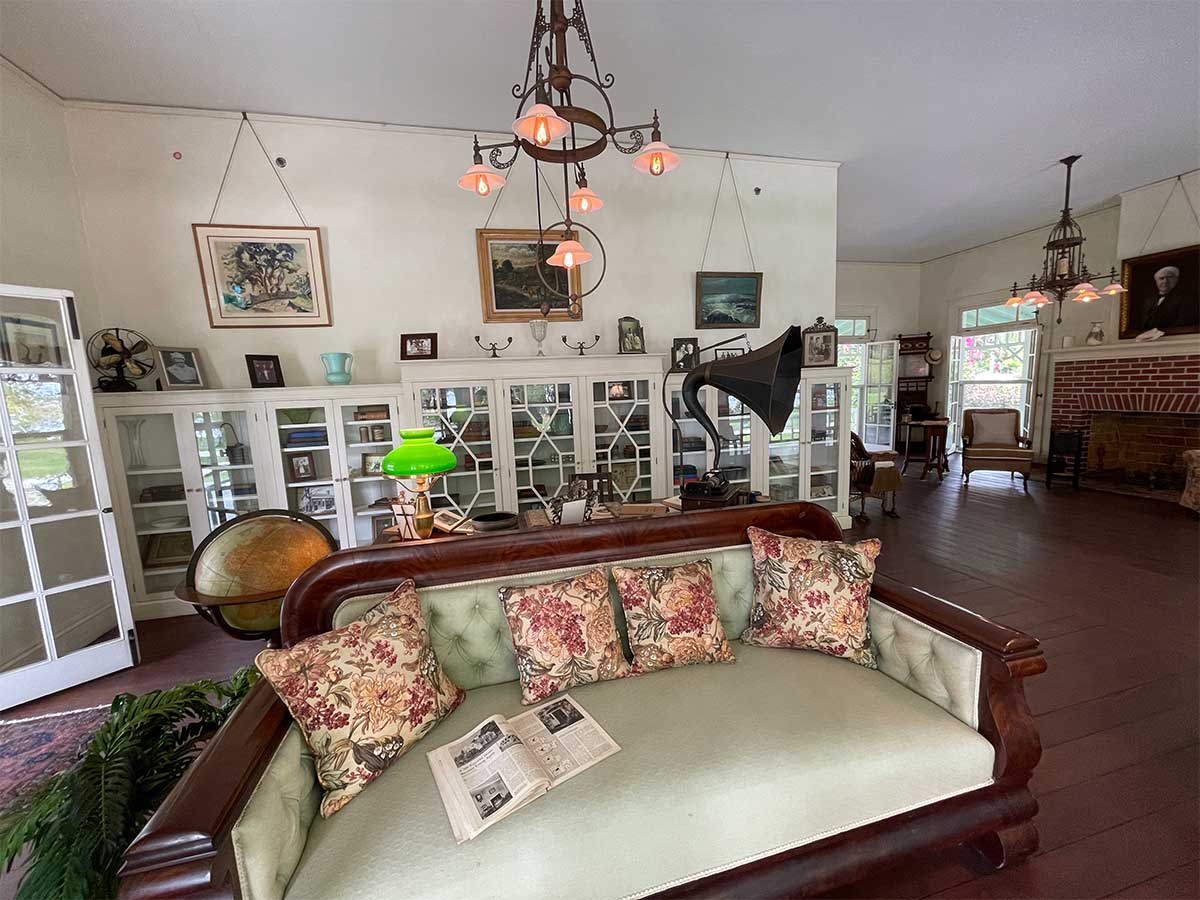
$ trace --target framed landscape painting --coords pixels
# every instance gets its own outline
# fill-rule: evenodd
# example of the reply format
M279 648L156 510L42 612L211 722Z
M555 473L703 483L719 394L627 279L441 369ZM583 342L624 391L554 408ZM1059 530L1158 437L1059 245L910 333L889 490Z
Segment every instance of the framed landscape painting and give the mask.
M696 328L756 328L760 326L762 273L756 272L696 272Z
M193 231L210 323L213 328L240 327L301 327L330 326L332 321L319 228L274 226L192 225Z
M484 322L525 322L541 318L541 305L548 302L550 309L547 319L554 321L569 321L568 300L547 290L537 272L538 252L538 231L534 229L476 229L477 247ZM542 273L548 282L563 294L582 294L579 268L566 269L549 265L544 262L553 252L558 242L566 238L563 230L547 231L541 249Z

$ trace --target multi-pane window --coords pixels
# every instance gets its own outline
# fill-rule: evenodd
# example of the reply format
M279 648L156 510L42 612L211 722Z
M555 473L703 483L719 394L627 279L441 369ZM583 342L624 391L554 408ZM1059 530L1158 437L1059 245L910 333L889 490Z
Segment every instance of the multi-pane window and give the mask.
M838 332L839 340L846 340L865 341L869 338L870 326L870 317L855 317L837 318L834 323Z
M1036 309L1030 305L1010 306L1003 304L995 304L962 309L960 313L960 328L965 329L974 329L1014 323L1020 321L1034 320L1036 316Z

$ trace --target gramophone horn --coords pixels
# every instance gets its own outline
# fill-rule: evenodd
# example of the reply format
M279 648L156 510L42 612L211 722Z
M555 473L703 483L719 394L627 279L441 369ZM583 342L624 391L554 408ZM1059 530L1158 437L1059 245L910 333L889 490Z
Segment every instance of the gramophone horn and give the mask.
M781 336L762 348L742 355L708 362L694 369L685 377L680 395L689 412L711 437L715 449L713 469L718 469L721 455L721 439L715 425L703 407L698 395L701 387L711 385L740 400L764 420L773 436L785 428L795 404L795 395L801 378L802 328L791 325Z

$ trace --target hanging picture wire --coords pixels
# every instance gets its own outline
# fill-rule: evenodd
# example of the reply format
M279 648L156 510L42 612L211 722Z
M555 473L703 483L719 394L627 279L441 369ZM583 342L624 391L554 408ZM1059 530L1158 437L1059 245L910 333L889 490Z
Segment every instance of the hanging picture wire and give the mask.
M747 224L736 181L736 177L729 152L725 152L721 169L718 184L700 263L697 271L704 271L705 263L721 195L725 173L728 168L742 228L751 271L757 271Z
M275 165L261 138L247 114L243 110L238 127L208 221L209 226L214 223L217 210L226 185L243 129L248 126L263 154L269 167L276 177L296 214L304 227L309 226L294 196L283 177L279 167Z

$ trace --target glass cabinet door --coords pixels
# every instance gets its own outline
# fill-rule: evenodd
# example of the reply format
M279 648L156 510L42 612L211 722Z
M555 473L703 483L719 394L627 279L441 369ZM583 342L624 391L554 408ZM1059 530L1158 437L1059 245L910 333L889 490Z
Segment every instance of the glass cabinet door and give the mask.
M340 471L331 433L332 403L317 402L271 405L268 418L275 434L282 474L285 503L288 509L305 514L321 522L344 547L345 541L338 523L342 500L340 488L345 475Z
M80 399L88 384L82 367L82 346L68 324L65 293L32 288L0 287L0 710L132 664L132 654L122 624L131 625L104 475L89 398Z
M840 438L841 418L846 412L842 407L842 385L838 382L817 382L809 384L809 455L807 499L833 511L837 509L839 499L845 488L840 482L840 457L842 450Z
M575 384L571 382L550 382L520 383L506 382L504 386L507 394L515 469L516 501L518 510L544 507L569 484L577 469Z
M379 530L392 524L391 501L398 496L399 486L397 482L381 475L378 469L383 457L399 443L396 424L398 419L394 401L390 399L369 400L357 399L352 402L338 401L335 405L339 426L336 430L341 439L347 470L350 506L353 514L348 541L343 541L343 546L362 546L371 544Z
M226 521L239 515L258 510L265 499L260 493L253 442L255 427L254 413L243 407L194 409L190 411L194 448L200 471L200 485L188 488L193 495L193 533L198 540Z
M671 430L671 458L669 462L673 476L673 493L679 494L682 485L700 479L709 468L711 449L707 433L683 403L680 389L671 390L671 412L678 425L678 429L669 421L665 424ZM699 393L700 402L708 409L708 388L702 388Z
M495 470L496 459L492 428L493 407L490 386L466 383L455 386L416 386L417 411L422 427L435 429L435 440L453 451L459 462L455 469L435 481L430 493L433 509L449 509L458 514L471 516L496 511L499 507Z
M754 417L749 408L745 407L742 401L721 391L717 391L718 414L716 418L717 430L723 439L720 466L729 483L743 490L750 490L751 470L751 430Z
M137 558L127 562L137 596L171 595L175 586L182 581L193 551L193 535L177 438L175 413L168 412L128 411L116 413L110 421L116 424L119 452L124 471Z
M648 502L653 495L650 401L650 380L643 378L630 379L598 380L591 383L593 435L593 452L597 472L612 472L617 499L622 502Z
M802 463L802 454L805 450L803 427L802 394L798 391L795 400L795 404L784 428L778 435L770 436L768 444L768 479L767 494L772 501L785 501L800 499Z

